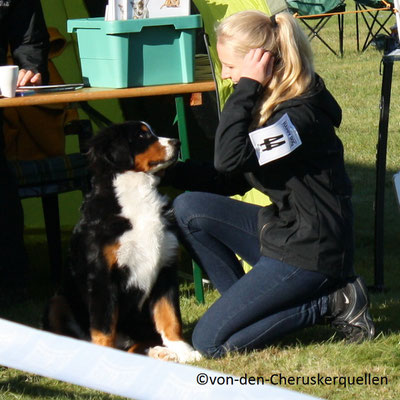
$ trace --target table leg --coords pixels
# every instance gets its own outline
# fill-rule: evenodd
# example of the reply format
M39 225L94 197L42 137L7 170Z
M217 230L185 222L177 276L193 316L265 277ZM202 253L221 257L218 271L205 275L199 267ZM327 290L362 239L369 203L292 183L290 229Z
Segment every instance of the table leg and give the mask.
M379 134L377 146L376 167L376 181L375 204L375 254L374 277L374 289L380 291L384 291L384 211L385 189L386 163L388 128L390 104L391 91L393 67L393 61L383 59L383 70L381 96L380 109Z
M184 105L184 100L182 95L178 95L175 97L176 115L176 120L178 124L178 128L179 138L181 142L181 158L183 161L190 158L190 154L188 137ZM200 267L193 260L192 262L194 283L195 287L195 296L199 303L204 303L204 292L202 282L202 272Z

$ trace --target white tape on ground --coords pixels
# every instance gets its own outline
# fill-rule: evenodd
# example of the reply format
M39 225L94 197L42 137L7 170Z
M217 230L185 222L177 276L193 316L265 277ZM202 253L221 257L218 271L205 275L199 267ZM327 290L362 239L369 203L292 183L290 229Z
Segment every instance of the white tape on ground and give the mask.
M0 319L0 365L55 379L125 397L138 400L157 399L168 400L225 399L234 400L259 399L290 400L310 400L315 398L274 386L242 384L232 379L225 384L224 378L229 376L214 371L183 365L155 360L148 357L136 355L45 332L16 323Z

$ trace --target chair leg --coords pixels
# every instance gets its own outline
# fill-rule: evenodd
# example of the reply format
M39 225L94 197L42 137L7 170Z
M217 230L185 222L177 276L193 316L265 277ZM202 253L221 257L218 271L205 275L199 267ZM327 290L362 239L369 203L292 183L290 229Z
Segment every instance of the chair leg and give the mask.
M42 204L44 216L48 248L51 271L53 281L57 282L61 279L62 265L62 256L61 235L59 211L58 198L58 194L53 194L42 197Z
M373 14L372 12L368 12L369 16L373 17L372 18L372 21L370 25L367 20L367 19L363 14L362 16L368 28L368 32L367 36L363 45L362 51L365 51L374 38L373 29L377 20L377 17L379 13L379 11L378 11Z
M334 55L338 56L337 52L324 40L319 33L323 28L332 16L327 16L319 19L319 20L313 27L312 24L308 23L303 19L299 20L309 29L310 32L308 36L310 43L315 37L318 38ZM340 30L340 25L339 28ZM340 31L339 34L340 36Z
M339 38L339 49L340 55L343 59L344 53L344 16L343 14L339 14L338 16L338 20Z
M355 7L356 12L355 16L356 18L356 34L357 52L361 51L360 50L359 41L359 25L358 10L359 12L361 8L360 7L357 2L356 4L356 9Z
M185 160L190 158L190 154L188 138L186 122L184 106L183 97L181 96L176 96L175 100L176 112L176 118L178 125L179 136L181 143L181 159ZM195 294L197 299L200 303L204 303L204 293L202 283L202 272L199 266L193 261L193 276L195 284Z
M195 289L195 296L198 302L202 304L205 302L204 295L204 290L202 280L202 271L199 265L194 261L192 261L193 274Z
M385 26L391 17L393 13L390 11L389 15L385 17L384 21L380 22L378 19L380 15L380 11L370 11L364 6L359 10L363 10L367 11L367 16L360 14L367 28L368 32L362 47L361 51L364 52L380 32L383 32L390 36L389 30ZM357 49L359 52L359 37L357 36ZM357 35L358 35L358 25L357 27ZM375 27L375 32L373 31ZM356 19L356 23L358 22ZM357 13L356 16L357 19Z

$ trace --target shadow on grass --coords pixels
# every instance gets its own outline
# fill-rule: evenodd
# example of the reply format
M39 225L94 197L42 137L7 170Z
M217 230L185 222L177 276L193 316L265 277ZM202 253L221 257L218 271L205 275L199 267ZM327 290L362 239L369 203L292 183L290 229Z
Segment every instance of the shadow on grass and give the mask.
M373 304L371 310L372 315L374 319L376 325L377 333L381 332L385 334L396 333L400 333L400 320L398 317L400 314L400 300L396 292L396 296L394 296L390 293L377 295L372 298Z
M52 399L56 398L69 399L77 399L77 392L76 388L69 388L62 384L63 388L53 388L47 383L39 383L43 378L31 375L20 374L16 377L0 380L0 393L10 393L10 397L20 398L18 396L29 396L30 398L45 399ZM117 397L105 394L96 394L96 399L101 400L116 400ZM79 399L85 400L83 399L93 400L94 397L93 393L85 393L79 392ZM81 391L89 391L86 388Z

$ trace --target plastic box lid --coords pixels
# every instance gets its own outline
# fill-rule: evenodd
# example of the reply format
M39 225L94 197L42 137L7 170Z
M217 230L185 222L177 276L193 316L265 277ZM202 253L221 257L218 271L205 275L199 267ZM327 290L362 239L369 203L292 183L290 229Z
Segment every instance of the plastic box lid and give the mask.
M103 17L94 18L74 19L67 21L67 28L68 32L74 32L78 29L100 29L106 34L115 34L136 33L141 31L143 27L151 27L173 25L178 30L199 28L202 27L202 22L201 15L195 15L159 18L133 19L129 20L105 21Z

